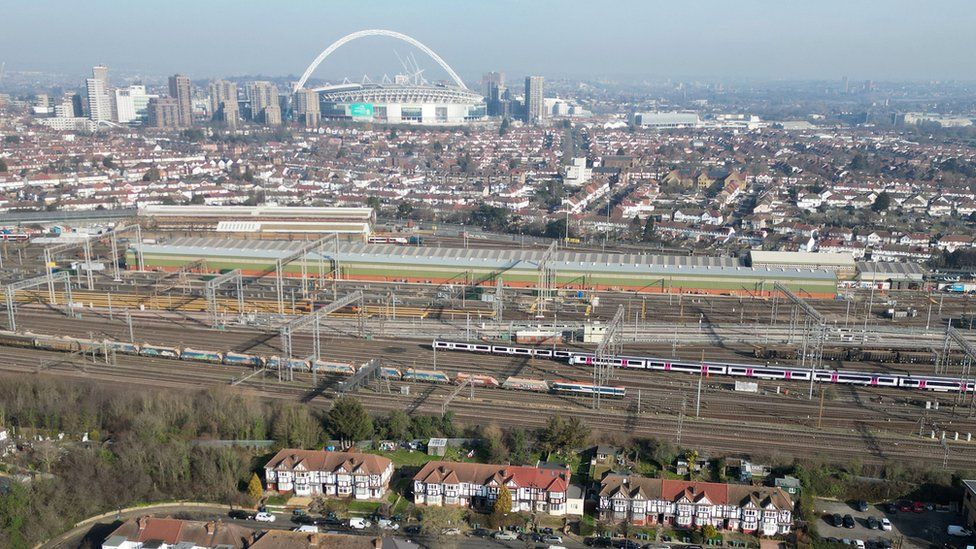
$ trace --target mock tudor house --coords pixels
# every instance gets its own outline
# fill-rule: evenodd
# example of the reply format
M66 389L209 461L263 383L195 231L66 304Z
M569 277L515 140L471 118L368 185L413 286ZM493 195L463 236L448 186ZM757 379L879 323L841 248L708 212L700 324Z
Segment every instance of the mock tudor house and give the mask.
M512 498L512 512L539 512L557 516L567 514L567 493L569 488L570 472L568 468L558 468L430 461L414 477L414 503L418 505L456 505L482 511L490 511L502 486L507 486Z
M385 499L394 468L391 460L377 455L352 452L335 452L314 450L282 449L265 466L265 478L267 491L292 492L298 496L321 495L353 498L358 500Z
M791 529L793 501L781 488L759 487L743 485L672 480L613 474L607 474L601 482L599 512L601 519L613 522L629 521L639 525L666 524L681 528L699 528L709 524L718 529L735 530L769 536L789 533Z

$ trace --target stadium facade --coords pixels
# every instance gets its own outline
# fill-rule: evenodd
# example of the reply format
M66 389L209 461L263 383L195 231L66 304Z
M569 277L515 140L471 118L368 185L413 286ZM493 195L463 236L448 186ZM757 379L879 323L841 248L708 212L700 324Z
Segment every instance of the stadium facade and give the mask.
M362 84L345 84L317 90L319 94L321 115L323 119L390 124L435 125L462 125L483 120L487 117L486 105L482 96L467 89L439 85L401 83L385 84L366 83Z

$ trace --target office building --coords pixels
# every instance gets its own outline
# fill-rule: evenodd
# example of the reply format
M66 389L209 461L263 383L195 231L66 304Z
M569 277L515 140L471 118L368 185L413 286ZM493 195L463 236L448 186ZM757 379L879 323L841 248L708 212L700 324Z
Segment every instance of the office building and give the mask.
M217 80L210 83L210 102L209 107L212 120L224 121L228 127L232 129L237 127L239 118L239 108L237 84L233 82L224 80Z
M525 97L524 101L525 109L525 121L529 123L537 123L541 121L545 118L545 114L543 96L543 88L544 78L541 76L528 76L525 80Z
M150 98L154 97L147 94L146 89L144 85L133 85L126 88L118 88L114 90L115 120L122 124L145 122L148 116L148 106Z
M178 119L180 127L189 127L193 124L192 107L192 96L190 79L187 75L180 74L169 77L169 93L170 97L176 99L178 108Z
M95 122L102 121L109 121L113 118L112 114L111 101L108 90L108 68L100 65L92 68L92 77L86 80L87 103L89 118Z
M276 87L272 82L262 81L256 81L248 84L247 89L247 93L250 104L252 120L262 122L268 125L281 125L281 111L279 103L278 91Z
M296 92L295 97L295 113L299 121L306 127L314 128L318 126L320 121L320 105L317 91L309 89L301 89Z
M180 120L180 107L177 99L170 97L156 97L150 99L148 105L148 126L156 128L177 128L181 127Z
M503 72L490 72L488 73L484 73L482 77L482 89L486 98L490 97L491 93L492 87L505 89L505 76Z

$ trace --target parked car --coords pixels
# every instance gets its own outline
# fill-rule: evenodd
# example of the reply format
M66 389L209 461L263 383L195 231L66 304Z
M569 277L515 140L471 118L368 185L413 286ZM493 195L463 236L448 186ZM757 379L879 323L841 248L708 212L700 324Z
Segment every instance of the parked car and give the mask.
M620 549L641 549L641 545L632 540L628 539L619 539L613 541L613 547Z
M892 529L892 524L890 520L886 518L882 518L880 522L880 529L884 531L891 531Z
M880 524L878 520L873 516L869 516L866 520L866 525L868 529L880 529Z
M257 513L253 519L259 522L267 522L271 523L276 521L276 516L267 512L263 511Z
M232 519L241 520L253 520L254 516L249 512L241 509L232 510L228 513L228 517Z
M499 531L492 534L493 539L505 541L514 541L518 539L518 537L516 533L509 531Z
M913 503L912 508L913 512L917 513L921 513L925 511L927 509L926 508L925 504L919 501L917 501Z
M561 544L563 539L559 536L554 534L545 536L542 540L544 543L553 544Z
M362 530L370 527L372 524L369 520L362 518L355 517L349 519L349 527L354 528L352 529Z
M866 512L868 509L868 503L864 500L859 500L855 502L855 509L856 509L861 512Z
M854 541L853 539L853 545L858 549L865 549L865 543L864 541L859 539L855 539Z
M290 520L296 524L303 525L310 525L315 524L315 519L307 514L293 515Z
M422 528L418 525L410 525L406 527L405 527L403 531L407 534L411 535L415 535L420 533Z
M843 518L843 525L845 528L852 529L857 525L852 515L846 514Z
M297 532L312 533L319 533L319 528L316 526L308 524L303 524L291 530Z
M838 513L836 513L831 516L833 526L836 527L842 527L843 525L843 517Z
M885 504L884 509L886 513L892 514L896 514L899 510L899 509L898 505L892 502L888 502L890 503Z
M961 526L957 525L947 525L947 534L952 536L963 537L968 537L972 535L971 531Z
M584 544L588 546L597 547L611 547L611 542L610 538L599 536L593 537L588 537L584 539Z
M457 528L448 528L441 531L442 535L453 536L459 535L461 531Z

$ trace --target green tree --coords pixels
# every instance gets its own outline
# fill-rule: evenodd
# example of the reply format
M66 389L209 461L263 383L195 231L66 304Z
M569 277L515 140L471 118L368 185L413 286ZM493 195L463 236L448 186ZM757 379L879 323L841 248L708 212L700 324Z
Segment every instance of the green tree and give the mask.
M381 207L381 203L379 198L375 196L371 196L367 198L366 205L378 211Z
M161 173L159 169L154 166L145 172L142 178L143 181L159 181L161 177Z
M400 202L397 206L397 218L409 218L414 211L414 207L410 203L404 202Z
M883 212L887 210L890 206L891 200L890 195L886 191L882 191L877 197L871 207L874 212Z
M411 418L402 410L397 409L390 412L386 421L386 436L393 440L403 440L408 436L411 423Z
M190 205L201 205L205 204L205 196L201 194L193 194L190 200Z
M640 220L639 215L635 214L634 218L632 220L628 229L628 235L631 239L638 240L642 239L643 233L643 225Z
M372 419L359 400L351 397L341 397L335 401L327 416L327 428L330 435L343 442L348 442L368 439L372 437L374 430Z
M653 216L649 215L644 225L642 236L642 240L646 242L653 239L654 227L654 220Z
M248 496L253 503L256 504L260 501L263 496L264 492L260 479L256 472L252 474L247 486L247 492Z

